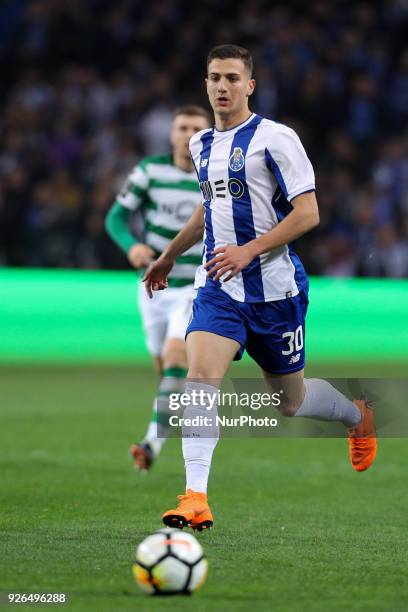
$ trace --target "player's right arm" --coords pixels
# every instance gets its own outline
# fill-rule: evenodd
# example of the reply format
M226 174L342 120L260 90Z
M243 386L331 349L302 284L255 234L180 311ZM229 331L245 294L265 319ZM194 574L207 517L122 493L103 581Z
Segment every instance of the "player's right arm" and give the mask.
M203 238L204 226L204 206L200 203L184 227L166 248L158 259L150 265L145 274L143 281L145 284L146 291L150 298L153 296L153 291L160 290L167 288L167 278L175 262L176 258L182 254Z
M105 229L111 238L121 249L126 255L132 266L137 269L148 266L154 257L154 251L148 245L138 242L130 230L130 221L131 211L122 206L116 201L109 210L105 220Z

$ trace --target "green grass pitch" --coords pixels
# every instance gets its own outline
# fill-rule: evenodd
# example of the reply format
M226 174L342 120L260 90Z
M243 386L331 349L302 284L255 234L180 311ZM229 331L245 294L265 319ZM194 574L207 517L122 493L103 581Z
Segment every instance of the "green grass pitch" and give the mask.
M175 495L184 491L184 475L179 440L170 440L164 448L162 459L146 478L133 471L127 455L128 446L143 434L148 418L155 383L150 369L133 367L1 367L0 372L1 398L0 456L1 460L0 513L0 592L51 593L68 592L70 610L223 610L332 611L408 610L408 541L407 524L408 490L406 484L408 445L405 439L382 439L376 463L366 474L356 474L349 465L346 439L224 439L218 446L215 454L209 494L215 518L214 530L197 535L209 559L209 577L203 588L191 597L150 598L142 594L132 580L131 563L136 545L144 536L161 527L160 514L175 502ZM17 606L28 611L34 606Z

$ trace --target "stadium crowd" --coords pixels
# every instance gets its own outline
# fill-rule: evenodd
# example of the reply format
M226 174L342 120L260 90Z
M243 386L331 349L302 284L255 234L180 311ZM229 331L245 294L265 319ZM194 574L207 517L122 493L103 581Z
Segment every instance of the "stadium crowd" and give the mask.
M53 267L116 268L128 266L125 259L104 233L104 216L127 173L142 156L168 151L168 134L173 108L187 102L208 105L202 80L207 50L219 43L237 43L253 51L258 85L252 107L257 113L290 125L298 132L316 169L321 225L301 241L298 250L309 274L408 277L408 50L404 47L408 16L408 4L403 0L377 2L317 0L311 3L244 0L240 2L204 0L197 4L184 0L156 0L148 4L140 0L72 0L68 3L51 0L4 0L0 9L0 265Z

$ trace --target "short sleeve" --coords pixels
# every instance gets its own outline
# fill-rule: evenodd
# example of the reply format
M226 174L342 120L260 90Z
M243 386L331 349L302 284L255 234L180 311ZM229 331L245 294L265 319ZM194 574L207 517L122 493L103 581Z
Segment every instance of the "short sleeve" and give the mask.
M289 201L301 194L315 189L315 178L312 165L298 136L292 129L282 125L282 128L273 135L265 150L265 157L266 165L274 175L285 196Z
M203 147L203 137L214 131L211 129L207 129L196 133L191 138L189 142L190 155L195 169L198 177L199 177L201 155Z
M148 189L149 181L147 174L140 166L136 166L126 179L119 193L116 198L116 202L128 209L135 210L141 205Z

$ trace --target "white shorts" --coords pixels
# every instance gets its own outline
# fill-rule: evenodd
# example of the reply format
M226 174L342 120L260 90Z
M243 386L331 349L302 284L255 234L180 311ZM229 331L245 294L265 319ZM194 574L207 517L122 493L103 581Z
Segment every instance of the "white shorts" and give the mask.
M180 288L168 288L164 290L154 292L152 300L147 295L145 289L144 284L140 282L139 293L139 305L142 317L145 334L146 342L149 352L154 356L160 356L164 343L167 338L175 338L184 340L185 336L185 332L190 319L192 308L192 303L197 293L194 289L192 285Z

